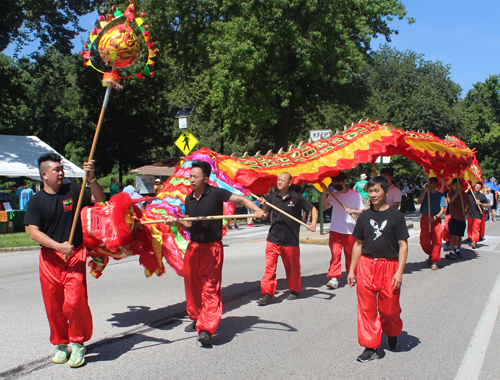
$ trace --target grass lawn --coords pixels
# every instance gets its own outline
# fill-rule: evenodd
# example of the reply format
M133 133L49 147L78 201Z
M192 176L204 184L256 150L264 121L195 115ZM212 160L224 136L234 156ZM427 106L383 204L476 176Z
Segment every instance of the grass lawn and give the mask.
M20 247L31 246L38 246L39 244L34 241L30 238L28 233L23 232L19 233L12 233L4 234L0 235L0 248Z

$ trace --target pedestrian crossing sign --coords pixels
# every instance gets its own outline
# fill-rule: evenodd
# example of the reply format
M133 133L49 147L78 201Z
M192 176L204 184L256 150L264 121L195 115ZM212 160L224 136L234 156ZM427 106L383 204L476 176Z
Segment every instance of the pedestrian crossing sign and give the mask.
M175 144L185 155L188 155L192 150L198 142L198 141L190 132L186 131L184 131L179 137L176 141Z

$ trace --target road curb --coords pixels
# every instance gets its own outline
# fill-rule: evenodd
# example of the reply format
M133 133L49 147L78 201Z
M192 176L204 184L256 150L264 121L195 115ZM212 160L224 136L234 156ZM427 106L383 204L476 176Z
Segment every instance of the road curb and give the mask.
M37 251L39 250L39 246L27 246L23 247L8 247L0 248L0 253L2 252L6 252L25 251Z

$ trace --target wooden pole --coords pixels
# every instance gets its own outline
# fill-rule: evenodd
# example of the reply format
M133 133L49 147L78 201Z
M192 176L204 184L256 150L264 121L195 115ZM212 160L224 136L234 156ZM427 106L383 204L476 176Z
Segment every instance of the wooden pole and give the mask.
M300 224L306 227L307 229L309 226L309 225L287 213L284 211L273 205L268 202L264 203L273 209L283 214ZM253 197L256 199L260 198L260 197L252 193L250 193L252 196Z
M175 218L173 222L186 221L196 221L215 220L235 218L235 219L242 218L254 218L256 214L236 214L232 215L223 215L203 216L195 217ZM158 220L145 221L136 223L141 225L152 224L165 223L166 219L162 219Z
M461 181L458 177L458 174L457 177L456 177L458 181L459 187L459 191L461 202L462 209L464 217L464 220L466 220L466 216L465 209L463 201L463 199L461 187Z
M87 162L89 162L93 159L99 135L103 121L105 113L111 90L111 86L108 86L105 95L99 118L94 137L89 157ZM77 205L75 211L71 230L70 235L68 242L72 244L74 238L77 222L80 217L80 212L82 207L83 197L88 178L87 172L85 172Z
M477 204L477 199L474 193L474 191L470 186L469 184L469 188L471 193L472 194L477 206L482 216L483 214L483 212L481 206Z
M426 174L428 182L427 181L427 185L428 193L427 191L428 201L428 216L429 228L429 232L431 232L432 231L430 219L431 213L431 208L430 191L430 180L429 175Z

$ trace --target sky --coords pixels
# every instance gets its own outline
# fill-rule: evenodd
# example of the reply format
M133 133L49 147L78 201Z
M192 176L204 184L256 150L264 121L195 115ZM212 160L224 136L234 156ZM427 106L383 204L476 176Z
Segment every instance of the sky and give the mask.
M406 20L402 21L396 20L390 23L391 28L399 30L399 35L392 35L390 45L401 51L411 50L424 55L424 59L430 61L437 61L450 66L451 79L462 87L462 98L478 82L483 82L491 75L500 75L500 23L497 19L500 15L500 0L401 0L408 12L407 16L415 18L417 22L409 26ZM98 18L96 13L81 18L81 26L90 31ZM80 51L82 46L81 40L87 41L89 32L84 32L74 40L75 51ZM380 44L384 43L385 39L380 37L372 41L372 48L377 49ZM21 54L28 54L38 47L37 44L28 47ZM10 46L2 53L13 55L14 47Z

